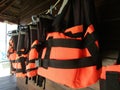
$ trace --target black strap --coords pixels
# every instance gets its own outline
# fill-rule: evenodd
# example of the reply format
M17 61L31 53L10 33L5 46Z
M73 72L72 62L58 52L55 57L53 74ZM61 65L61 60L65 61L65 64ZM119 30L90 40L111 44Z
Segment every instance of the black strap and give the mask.
M96 62L97 68L98 69L102 67L102 61L101 60L103 59L101 59L98 46L95 44L95 41L97 41L96 37L97 38L95 35L96 35L95 32L90 33L92 34L87 34L84 40L84 46L87 47L92 57L95 59L97 63Z
M37 76L33 76L32 79L34 82L35 84L37 80Z
M86 58L77 59L69 60L57 60L53 59L47 60L45 59L41 61L43 61L41 66L43 67L47 67L47 65L49 65L49 67L60 68L65 68L63 69L67 68L66 69L78 68L92 66L96 65L96 60L94 58L90 57L86 57ZM46 64L47 62L44 61L50 61L48 62L50 63Z
M21 73L25 74L27 72L23 72L23 69L16 69L16 73Z
M89 51L92 56L96 56L98 53L98 48L95 43L96 39L94 35L94 31L92 34L87 34L84 40L85 42L84 41L84 46L88 48Z
M107 90L106 87L106 80L102 79L101 78L99 82L100 86L100 90Z
M75 48L81 48L82 49L83 48L82 41L82 40L68 39L48 39L47 43L47 47L62 47Z
M37 66L36 68L32 68L25 70L28 72L32 71L37 70Z
M43 77L38 75L37 84L39 87L42 87L42 85L44 90L45 88L46 79ZM44 87L43 85L44 82Z
M100 90L119 90L120 88L120 78L119 80L120 76L120 73L119 72L107 71L106 72L106 80L104 79L100 79Z
M25 57L20 57L16 60L14 61L19 62L26 61L27 58Z
M35 63L35 62L37 59L38 58L34 59L28 60L28 63Z
M25 84L28 84L28 77L26 77Z
M119 90L120 88L120 80L119 82L120 77L120 73L118 72L107 71L106 74L106 90Z
M28 54L24 51L17 51L17 53L19 56L23 54Z
M47 69L49 65L49 60L50 62L49 57L50 57L51 45L49 46L47 46L47 48L44 60L45 63L43 63L43 67ZM47 39L52 39L54 37L50 37ZM42 66L42 62L40 62L41 64ZM39 54L40 55L43 55L41 54L43 53ZM41 51L42 51L42 50L41 49ZM40 57L41 57L42 56L40 56ZM40 59L40 61L41 61L41 60Z
M18 72L26 73L26 64L25 63L27 58L23 57L20 57L20 58L16 60L16 61L21 63L21 67L23 68L19 69L16 69L17 73Z

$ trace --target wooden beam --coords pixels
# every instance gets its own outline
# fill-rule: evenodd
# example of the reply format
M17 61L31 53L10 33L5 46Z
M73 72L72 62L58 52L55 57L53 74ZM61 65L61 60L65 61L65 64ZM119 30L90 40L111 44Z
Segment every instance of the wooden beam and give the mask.
M14 5L11 5L11 11L18 12L19 13L20 12L20 8Z
M7 0L3 0L1 1L0 2L0 8L2 6L7 2L9 1Z
M16 0L12 0L9 4L10 5L5 6L3 10L0 11L0 13L2 13L8 9Z
M22 8L22 10L21 10L21 17L25 16L27 14L32 11L34 12L34 10L38 5L39 7L43 4L45 5L46 3L48 3L48 0L41 1L41 0L39 1L39 0L34 0L30 2L30 1L27 3L27 5L24 7ZM43 6L42 8L47 8ZM44 3L45 3L45 4ZM40 8L41 9L41 8Z
M50 2L46 1L42 2L41 3L36 5L37 6L31 7L31 10L29 7L29 11L28 11L25 13L22 12L22 15L20 17L21 19L29 17L32 18L30 16L41 13L42 12L48 9L49 9L50 6L49 5ZM56 3L54 2L56 1L52 2L52 3Z
M44 8L42 8L50 2L48 2L47 1L42 3L39 5L34 6L36 7L31 7L31 9L28 9L30 10L25 13L21 13L23 14L19 17L22 18L24 18L28 16L34 15L37 10L37 13L41 13L38 11L44 11L45 8L45 10L49 8L49 6L47 6Z

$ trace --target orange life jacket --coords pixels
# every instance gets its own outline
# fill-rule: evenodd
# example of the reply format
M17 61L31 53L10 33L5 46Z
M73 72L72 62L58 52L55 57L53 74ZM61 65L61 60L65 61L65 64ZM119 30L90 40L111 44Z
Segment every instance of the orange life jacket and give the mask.
M26 62L28 58L29 46L30 46L29 43L29 30L28 26L20 26L20 28L18 38L17 50L16 63L15 62L16 66L15 64L16 68L16 77L26 77Z
M11 35L11 39L9 41L9 45L7 53L7 56L10 61L11 65L11 73L14 74L16 70L15 67L16 53L17 42L18 36L18 32L17 34L16 30L14 30L12 31L10 37ZM8 35L10 34L9 32Z
M48 45L52 45L44 49L42 57L43 59L43 67L48 67L48 69L47 69L40 67L38 70L38 74L43 76L51 80L65 85L74 88L82 88L90 85L96 83L99 78L99 70L97 70L96 63L96 58L95 60L92 56L92 53L90 53L90 49L86 48L81 48L81 44L80 46L82 40L80 38L76 39L66 36L62 33L54 32L55 33L51 33L47 35L51 37L52 35L53 39L48 39ZM91 33L89 35L93 34L93 27L92 25L88 27ZM96 39L93 43L94 46L97 46L93 49L96 49L98 44L96 44L97 40ZM76 27L73 27L73 28L74 29L70 28L71 30L75 30ZM47 51L49 47L50 48L52 49L49 51ZM49 57L47 55L46 57L44 56L48 53ZM78 26L77 26L78 29L80 27Z
M88 86L97 82L100 76L100 69L97 68L98 66L99 57L98 56L99 50L98 41L95 36L96 36L94 29L94 27L89 18L88 13L91 11L87 12L87 11L91 4L89 0L69 0L62 13L56 17L55 21L53 23L53 32L48 33L46 39L46 46L43 51L41 59L41 67L38 68L38 74L47 78L53 81L64 85L73 88L83 88ZM84 19L85 17L85 23L82 19ZM73 15L77 14L76 15L76 16ZM66 16L69 15L71 16ZM80 11L81 9L81 13Z
M45 80L45 78L41 76L40 77L37 73L38 65L38 63L35 63L39 61L39 57L41 57L41 54L40 53L42 52L44 44L43 43L44 39L45 40L44 36L45 38L45 33L44 33L46 29L45 30L46 26L48 27L50 28L48 24L46 24L50 22L48 20L47 23L39 22L37 23L37 27L40 27L38 28L37 29L35 24L33 25L28 26L30 27L30 43L31 47L29 52L29 56L26 67L27 75L27 77L31 79L36 83L37 83L37 85L41 87L43 84L42 84ZM43 17L40 17L40 21L44 21L45 20L46 22L46 19L43 19L44 15ZM44 24L46 25L45 27ZM48 15L47 17L49 17Z
M37 67L35 61L38 60L38 54L37 47L39 43L37 39L37 28L35 26L31 25L30 28L30 43L31 41L30 45L31 43L31 48L29 52L29 56L26 67L27 75L28 77L32 77L37 76Z

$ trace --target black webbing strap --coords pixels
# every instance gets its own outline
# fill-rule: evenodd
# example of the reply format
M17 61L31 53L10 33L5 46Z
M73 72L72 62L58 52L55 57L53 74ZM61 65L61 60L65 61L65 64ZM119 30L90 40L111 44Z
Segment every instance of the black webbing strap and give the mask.
M21 67L23 68L20 69L16 69L16 72L19 72L26 73L26 64L25 63L27 58L23 57L21 57L15 61L21 63Z
M82 40L68 39L48 39L46 43L47 45L47 47L63 47L74 48L78 48L82 49L83 48L83 44Z
M35 84L37 81L37 76L33 76L32 78L32 82L33 80Z
M26 61L27 58L25 57L20 57L16 60L14 61L19 62Z
M24 69L16 69L16 73L24 73L23 70Z
M20 57L21 54L28 54L24 51L17 51L17 53Z
M100 90L107 90L106 87L106 80L102 79L100 79L99 82L100 86Z
M35 59L28 60L28 63L35 63L35 60L37 60L37 58Z
M25 70L28 72L32 71L37 70L37 66L36 68L32 68Z
M25 84L28 84L28 79L30 79L26 76Z
M37 81L37 85L40 87L44 86L43 87L44 90L45 88L46 79L43 77L38 75ZM44 84L44 85L43 86L43 84Z
M85 47L87 47L91 55L96 61L97 69L101 68L102 64L102 63L101 59L99 55L99 48L98 47L95 43L96 39L97 40L95 35L96 35L94 31L93 33L89 34L87 34L84 40L85 43L84 44Z
M51 47L50 46L47 46L46 54L45 53L44 62L43 63L41 62L41 65L43 65L43 67L47 69L49 67L49 61L51 60L49 58L50 56ZM49 37L49 39L52 39L53 37ZM42 60L41 60L42 61Z
M52 59L48 60L50 59L46 60L46 59L40 61L43 61L43 65L40 66L47 68L45 67L48 65L50 66L48 67L60 68L69 69L76 68L80 68L85 67L92 66L96 65L96 60L94 58L90 57L86 57L86 58L75 59L69 60L54 60ZM46 62L44 61L49 61L47 65L46 66Z
M87 47L92 57L93 55L95 57L98 53L98 48L96 44L95 45L96 37L94 36L94 32L91 34L87 34L84 41L85 41L84 45L86 46L84 47Z
M106 90L120 90L120 73L118 72L107 71L106 74Z

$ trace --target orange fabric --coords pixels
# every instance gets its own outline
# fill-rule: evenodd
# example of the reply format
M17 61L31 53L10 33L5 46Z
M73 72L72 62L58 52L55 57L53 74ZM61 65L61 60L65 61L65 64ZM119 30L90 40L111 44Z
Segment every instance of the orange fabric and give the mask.
M40 41L36 40L32 43L31 47L33 47L33 46L38 44L39 42Z
M83 88L87 86L91 86L89 85L96 83L98 80L100 75L100 70L98 71L97 69L96 71L96 66L92 66L90 67L75 69L61 69L53 68L49 67L48 69L40 68L38 70L38 74L47 78L58 83L68 86L72 88Z
M99 46L98 41L95 41L96 46L99 48Z
M33 49L30 50L29 55L29 60L36 59L38 58L38 54L37 50L33 48Z
M38 74L51 80L64 85L68 86L72 88L83 88L91 85L92 84L96 83L97 81L98 79L99 81L101 70L97 70L96 67L97 66L90 66L88 67L72 69L66 69L56 68L48 67L48 69L41 68L43 67L38 68ZM61 47L51 47L50 55L50 59L61 60L67 60L65 59L69 60L81 58L86 57L90 57L91 55L88 49L86 48L81 49L77 48ZM56 32L52 32L47 35L47 40L49 37L53 37L53 39L71 39L80 40L81 42L82 38L73 38L66 36L62 33ZM73 33L82 32L83 30L82 25L78 26L76 26L68 29L64 31L69 32L71 31ZM92 33L94 30L94 28L91 24L87 29L87 30L84 36L85 37L87 33ZM43 60L46 52L46 48L45 47L42 54L42 58ZM97 40L93 43L95 43L97 47L98 45L98 44Z
M92 24L90 25L89 25L84 36L84 38L87 34L87 33L91 34L94 30L94 28Z

